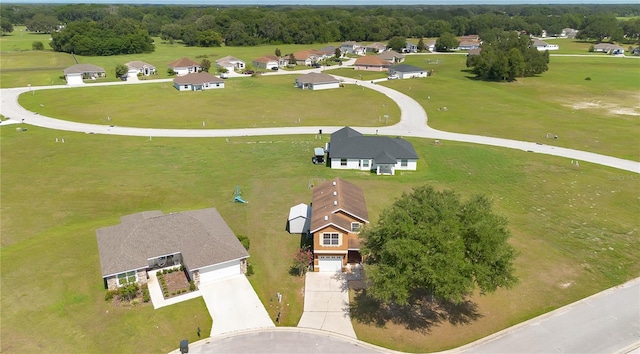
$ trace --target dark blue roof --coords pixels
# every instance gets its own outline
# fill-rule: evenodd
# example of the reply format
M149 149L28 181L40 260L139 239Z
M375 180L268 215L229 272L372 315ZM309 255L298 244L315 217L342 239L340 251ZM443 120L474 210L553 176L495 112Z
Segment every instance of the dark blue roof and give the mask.
M378 163L388 164L389 163L396 163L398 159L418 159L417 154L411 143L399 137L393 138L382 136L364 136L348 126L337 131L331 135L329 154L330 158L368 158L373 159Z

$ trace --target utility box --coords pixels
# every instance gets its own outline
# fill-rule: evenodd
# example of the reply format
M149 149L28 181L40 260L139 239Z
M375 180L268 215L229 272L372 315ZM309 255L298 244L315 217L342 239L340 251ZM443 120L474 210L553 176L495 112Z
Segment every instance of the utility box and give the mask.
M188 341L188 340L184 339L186 340L181 340L180 345L180 352L184 354L189 352Z

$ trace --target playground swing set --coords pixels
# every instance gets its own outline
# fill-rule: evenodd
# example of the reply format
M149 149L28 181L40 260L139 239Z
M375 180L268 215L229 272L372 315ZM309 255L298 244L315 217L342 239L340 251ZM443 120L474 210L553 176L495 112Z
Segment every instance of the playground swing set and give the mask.
M241 203L249 203L241 197L241 193L242 194L239 184L235 187L233 203L234 202Z

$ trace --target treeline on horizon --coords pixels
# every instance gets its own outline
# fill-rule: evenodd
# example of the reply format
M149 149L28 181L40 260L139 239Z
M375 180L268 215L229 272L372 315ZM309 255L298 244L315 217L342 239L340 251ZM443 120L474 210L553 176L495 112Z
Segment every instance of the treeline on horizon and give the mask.
M446 33L458 36L483 33L491 30L518 31L538 36L545 30L549 35L560 34L563 28L579 29L579 39L599 41L605 40L636 44L640 35L640 5L499 5L437 6L188 6L166 5L32 5L0 4L3 32L10 32L8 26L25 24L30 31L52 33L51 45L54 50L86 55L110 55L153 51L152 36L157 36L169 42L179 41L189 46L250 46L262 44L306 44L349 41L386 41L393 37L416 38L436 38ZM621 22L617 17L632 18Z

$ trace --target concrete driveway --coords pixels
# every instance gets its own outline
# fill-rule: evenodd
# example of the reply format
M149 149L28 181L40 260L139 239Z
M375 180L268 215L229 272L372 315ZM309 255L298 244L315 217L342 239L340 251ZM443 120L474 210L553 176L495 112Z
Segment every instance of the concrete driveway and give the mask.
M297 327L312 328L338 333L351 338L357 338L352 325L349 313L349 295L346 274L341 273L317 272L319 273L310 272L306 274L305 285L304 311Z
M257 295L247 279L244 275L239 275L209 283L200 286L199 289L205 302L213 321L211 336L243 330L259 328L267 328L275 326Z

